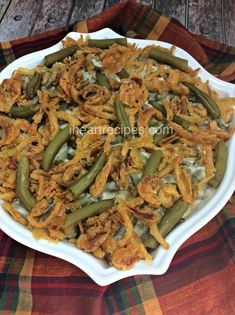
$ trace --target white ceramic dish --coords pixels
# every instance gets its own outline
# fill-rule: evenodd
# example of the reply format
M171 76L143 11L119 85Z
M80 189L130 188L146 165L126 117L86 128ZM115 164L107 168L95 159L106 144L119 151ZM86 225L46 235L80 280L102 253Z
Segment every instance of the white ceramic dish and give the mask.
M186 219L184 223L180 224L166 239L170 244L170 250L165 250L159 247L155 252L153 261L150 265L142 261L138 262L132 269L124 271L119 271L103 262L67 243L63 242L56 244L50 243L45 240L36 241L29 230L12 219L10 215L1 208L2 202L0 200L0 227L4 232L17 241L31 248L65 260L75 265L85 271L98 285L107 285L129 276L143 274L160 275L166 272L172 260L175 253L182 243L212 219L224 206L232 194L235 188L235 134L232 139L228 142L229 152L227 169L223 180L221 184L214 194L208 198L200 208L196 208ZM217 91L222 96L231 96L235 97L235 85L219 80L210 74L191 56L183 50L177 47L175 51L175 55L189 60L189 64L193 69L200 68L199 75L203 81L209 80L210 86ZM44 56L60 49L63 45L59 43L51 47L22 57L12 63L3 70L0 74L0 82L5 78L11 77L13 71L19 67L33 68L41 62ZM109 29L107 28L96 32L89 34L91 38L100 39L118 37L122 37ZM144 47L151 44L159 45L167 48L171 47L171 44L159 41L128 39L128 42L135 43L140 47ZM72 32L66 35L78 40L80 33Z

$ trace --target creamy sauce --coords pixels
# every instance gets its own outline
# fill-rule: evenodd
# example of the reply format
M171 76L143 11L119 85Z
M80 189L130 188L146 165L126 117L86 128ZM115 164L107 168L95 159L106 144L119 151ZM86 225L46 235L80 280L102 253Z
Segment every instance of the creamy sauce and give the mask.
M91 61L95 67L100 68L102 68L103 64L100 58L96 55L94 55L94 56L91 60Z
M200 181L206 177L206 174L205 167L197 164L197 158L190 157L183 159L183 163L184 167L186 170L191 176L193 184L199 181Z
M23 218L27 218L28 214L28 212L21 204L18 198L16 198L12 203L12 205Z
M88 81L90 85L91 84L94 84L96 81L95 77L91 75L87 72L86 73L83 69L82 73L83 71L83 77L84 81Z
M140 149L139 151L141 158L143 158L145 163L147 163L147 161L149 158L151 154L143 149Z
M199 211L209 200L212 196L215 190L215 189L210 187L207 185L206 185L203 190L199 192L199 194L198 198L195 202L193 206L188 209L184 215L183 218L185 218L192 214L195 211Z
M67 142L63 144L63 145L57 154L54 160L55 161L59 162L60 161L66 162L68 161L67 156L68 150L68 146Z

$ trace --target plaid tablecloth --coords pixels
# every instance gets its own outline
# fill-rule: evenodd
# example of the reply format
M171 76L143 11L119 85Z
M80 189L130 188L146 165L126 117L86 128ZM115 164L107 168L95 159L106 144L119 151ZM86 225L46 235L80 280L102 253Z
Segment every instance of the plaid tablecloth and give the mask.
M235 254L235 195L225 207L212 221L186 241L177 252L167 273L161 276L136 276L125 279L108 286L102 287L98 286L83 272L76 267L59 259L32 250L16 242L0 231L0 314L69 315L144 314L156 315L163 314L170 315L199 314L224 315L235 314L235 272L234 268ZM209 71L220 78L229 81L235 80L235 49L190 33L177 21L132 1L124 1L103 12L99 15L78 23L68 28L64 28L22 39L0 44L0 69L19 57L28 53L48 47L57 42L73 29L82 32L95 31L104 27L109 27L123 35L139 38L158 39L180 46L192 55Z

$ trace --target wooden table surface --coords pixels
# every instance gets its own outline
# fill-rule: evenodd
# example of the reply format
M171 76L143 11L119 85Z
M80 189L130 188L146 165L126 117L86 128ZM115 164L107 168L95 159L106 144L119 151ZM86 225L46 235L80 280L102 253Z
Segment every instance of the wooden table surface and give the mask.
M110 6L121 1L113 0L14 0L0 0L0 41L7 41L35 34L74 23L76 21L84 19L99 13ZM230 45L235 46L235 0L145 0L137 2L153 7L159 11L176 18L192 32Z

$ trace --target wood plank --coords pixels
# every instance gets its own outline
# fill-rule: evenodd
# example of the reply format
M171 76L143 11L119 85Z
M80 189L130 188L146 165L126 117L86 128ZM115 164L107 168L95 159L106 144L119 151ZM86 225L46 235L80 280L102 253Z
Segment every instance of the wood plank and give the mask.
M156 0L155 7L156 10L165 14L166 15L176 18L179 21L184 25L186 24L186 21L187 1L183 0Z
M149 7L154 8L154 0L137 0L135 1L141 4L146 5Z
M11 0L1 0L0 3L0 21L1 21L9 5Z
M38 13L37 18L35 22L31 31L31 34L34 34L43 32L51 30L57 28L63 27L67 25L70 19L70 14L72 7L73 0L62 1L64 0L43 0L42 3L41 9Z
M222 11L221 1L196 0L189 0L189 30L194 33L222 42L226 39L223 38Z
M70 24L74 23L74 22L83 20L95 15L96 15L102 12L104 8L105 2L105 0L91 0L85 1L81 0L77 0L73 9L72 16L71 14Z
M156 1L152 0L138 0L140 1L136 1L142 4L143 5L144 5L154 8L154 2Z
M14 39L19 38L25 37L29 35L32 27L36 18L37 14L40 9L41 5L40 1L28 0L12 0L1 22L0 27L0 41L9 41Z
M224 23L225 41L226 45L227 44L235 47L235 1L233 0L222 0L223 10Z
M112 5L116 4L120 2L121 2L123 1L113 0L106 0L105 3L105 9L112 6Z
M140 3L140 4L148 6L154 8L154 2L156 1L152 0L136 0L136 2ZM107 8L117 3L122 2L124 1L112 0L106 0L105 7L106 8Z

